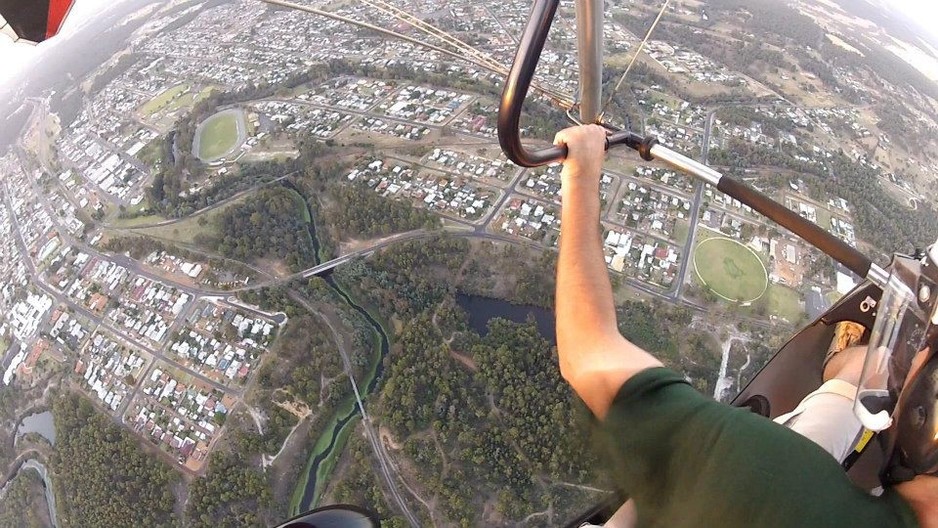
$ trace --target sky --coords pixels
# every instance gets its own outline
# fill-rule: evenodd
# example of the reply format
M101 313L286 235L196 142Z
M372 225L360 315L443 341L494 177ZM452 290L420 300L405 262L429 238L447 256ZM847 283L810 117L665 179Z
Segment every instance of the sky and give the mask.
M918 25L929 31L932 37L938 38L938 29L933 28L933 23L938 20L938 3L933 0L885 0L886 5L891 5L903 12L906 15L916 21L927 21L926 23Z
M14 44L7 38L0 34L0 88L4 85L20 71L28 66L31 62L39 60L46 51L55 47L56 39L34 46L27 44ZM113 0L75 0L73 7L63 26L61 34L66 34L80 29L91 17L100 14L101 10L106 9L114 5ZM938 20L938 3L931 0L884 0L889 4L918 20Z
M24 43L13 44L12 40L0 34L0 86L4 85L13 77L32 62L40 59L42 54L48 50L55 47L57 39L53 39L36 46ZM77 31L94 16L99 15L102 10L111 7L117 3L112 0L75 0L71 10L62 27L59 34L64 35Z

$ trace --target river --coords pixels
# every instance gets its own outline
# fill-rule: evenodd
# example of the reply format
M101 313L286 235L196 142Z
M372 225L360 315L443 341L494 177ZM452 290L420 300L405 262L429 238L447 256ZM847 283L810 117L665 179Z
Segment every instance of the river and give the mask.
M357 405L352 405L350 409L343 412L344 405L340 405L332 421L334 425L331 429L323 431L321 435L329 437L329 443L320 451L315 448L311 454L312 460L308 463L305 478L306 483L303 489L301 499L294 513L300 513L316 507L321 489L317 486L318 480L317 476L323 463L338 455L344 446L344 441L340 441L343 430L360 411ZM366 373L367 380L360 380L362 389L361 398L365 399L375 388L383 372L383 360L389 351L389 337L380 323L364 308L356 303L352 299L334 279L330 272L323 277L328 286L334 290L349 306L363 316L366 321L372 326L379 340L380 352ZM313 246L315 263L319 264L321 247L316 234L315 221L316 216L309 205L308 201L304 200L311 221L307 225ZM302 195L292 183L285 179L284 186ZM301 477L299 485L305 480Z
M351 298L334 280L331 274L326 274L325 280L349 305L365 318L374 329L380 340L380 356L376 364L371 373L371 378L366 385L364 393L369 394L376 386L378 381L383 373L383 360L389 352L389 339L382 325L366 310L361 306L355 303Z
M325 432L322 434L330 434L329 444L320 452L315 454L313 459L308 468L308 474L307 481L297 512L304 512L312 509L316 507L319 498L316 493L317 473L321 465L332 455L334 450L342 447L336 445L343 428L359 413L357 405L352 405L351 409L346 415L339 418L336 422L330 433Z
M306 511L316 507L323 487L318 484L318 474L321 466L333 456L338 456L344 446L344 441L337 441L340 437L343 429L360 411L357 405L353 405L348 411L342 412L342 404L336 414L342 414L333 420L334 426L329 430L323 431L322 435L329 435L330 439L328 445L321 451L315 448L311 454L313 458L307 470L305 487L295 513ZM364 308L356 303L352 299L330 274L326 274L324 278L326 283L343 298L348 305L364 317L373 328L380 344L380 352L366 372L366 380L360 380L361 396L363 400L375 389L383 371L383 361L389 351L389 337L380 323Z
M487 325L492 318L502 318L521 323L533 318L541 335L551 343L556 343L556 332L553 312L544 308L528 305L516 305L504 300L459 293L456 301L469 315L469 325L482 336L488 332ZM296 514L317 507L322 486L318 486L318 474L323 464L339 455L344 446L343 430L360 411L357 404L346 410L341 404L330 422L334 426L323 431L317 446L327 437L329 442L321 450L314 448L310 455L312 459L307 465L306 473L296 485L301 486L306 477L300 500L292 514ZM362 390L361 396L363 400L375 389L383 373L384 359L389 351L389 338L383 326L362 306L355 302L347 292L336 282L331 273L327 273L323 277L327 285L335 291L351 308L359 313L372 327L379 340L380 352L366 372L366 380L359 380ZM315 216L307 200L306 207L312 221L307 224L313 245L316 264L320 263L320 244L316 235ZM285 181L284 186L294 191L299 192L292 183ZM325 472L329 471L330 465L325 465Z

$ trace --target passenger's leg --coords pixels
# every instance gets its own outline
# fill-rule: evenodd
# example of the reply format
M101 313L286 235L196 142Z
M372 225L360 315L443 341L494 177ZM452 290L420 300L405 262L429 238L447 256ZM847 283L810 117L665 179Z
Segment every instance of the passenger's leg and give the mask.
M826 382L832 379L841 379L856 386L859 382L867 350L867 346L851 346L834 355L829 361L825 367L823 374L823 380Z
M839 462L843 462L853 449L863 426L852 410L855 396L865 357L866 347L855 346L846 349L833 356L828 363L823 374L824 384L800 403L793 415L776 418L776 421L812 440L829 453Z

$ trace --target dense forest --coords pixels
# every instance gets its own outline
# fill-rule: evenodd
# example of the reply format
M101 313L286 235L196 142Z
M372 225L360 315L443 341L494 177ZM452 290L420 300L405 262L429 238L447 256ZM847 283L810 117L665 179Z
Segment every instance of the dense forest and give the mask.
M585 483L602 488L602 476L594 470L592 457L581 448L589 435L588 414L560 377L554 349L532 323L521 324L493 319L484 337L467 328L467 314L454 302L454 293L463 287L476 288L514 276L502 285L501 296L517 301L533 282L540 284L538 291L552 290L553 263L533 261L523 248L482 243L474 246L465 240L444 236L395 245L370 259L341 267L336 277L374 305L385 318L395 316L402 324L386 363L385 374L372 415L393 432L421 486L448 519L460 526L491 525L518 525L527 515L550 509L558 521L583 507L584 501L598 498L562 483ZM629 302L620 308L621 331L629 338L661 355L668 365L686 373L699 389L712 393L719 365L719 347L702 331L690 330L691 312L656 304ZM484 500L494 501L495 512L482 513ZM552 305L552 291L541 299L546 306ZM479 495L478 490L499 490L490 496ZM353 496L347 486L339 488L345 496Z
M287 397L302 402L311 408L319 406L321 402L330 407L346 394L347 382L334 379L344 374L339 354L328 330L319 318L309 315L304 315L290 321L285 332L281 336L272 352L276 355L277 361L266 361L259 371L257 381L260 388L266 390L269 394L258 394L262 398L266 396L273 400L290 401ZM338 381L341 388L333 386L333 381ZM324 379L327 383L323 386Z
M321 161L331 150L320 143L301 137L300 158L306 164L302 175L296 179L296 186L309 200L316 224L318 238L327 249L321 254L326 258L334 256L334 249L340 241L352 239L366 239L421 228L437 228L440 224L440 219L423 209L415 207L409 202L381 196L363 182L351 183L341 176L346 174L346 165Z
M909 252L915 247L925 247L933 241L934 233L938 231L938 214L929 204L921 203L916 211L896 201L882 189L877 171L870 167L857 163L841 153L821 164L801 161L787 153L774 149L766 149L741 140L731 139L725 149L711 149L710 160L714 165L727 165L734 168L780 167L799 172L799 177L807 184L815 199L825 201L830 197L842 197L852 206L852 214L856 224L858 237L868 242L885 255L890 255L894 252Z
M9 484L4 496L0 501L0 526L23 528L45 528L51 525L42 481L36 471L30 469L21 471Z
M364 436L360 434L354 433L350 436L342 457L342 466L336 475L330 481L332 503L347 504L353 504L377 513L382 519L381 528L406 528L410 526L404 518L390 516L391 509L388 505L379 481L380 477L378 471L373 465L373 458L371 448Z
M586 410L574 400L569 388L560 378L552 348L533 325L494 320L485 338L464 329L448 345L432 322L433 316L427 312L408 322L403 329L391 357L376 412L397 437L404 440L404 450L413 465L420 468L419 477L422 487L440 501L444 515L461 526L493 525L490 519L482 521L482 502L488 498L478 490L492 490L499 515L507 526L534 512L553 507L561 520L583 506L556 498L549 482L595 483L590 454L582 451L587 428Z
M326 217L334 228L333 232L342 240L353 239L367 239L420 228L432 229L440 225L439 218L423 209L416 208L408 202L384 198L363 183L332 186L332 196L335 200L335 206L329 208Z
M14 436L18 421L17 412L17 407L28 401L29 394L14 386L0 387L0 467L5 467L15 458L16 454L13 446Z
M309 217L305 210L305 202L299 194L287 188L277 186L263 189L243 202L226 208L217 219L218 235L213 241L215 249L224 256L245 261L267 258L283 260L290 269L296 271L307 268L315 263L314 247L308 227Z
M617 317L620 332L632 342L655 355L668 367L683 373L689 378L694 386L704 394L712 394L719 372L721 352L717 344L708 333L691 327L692 313L686 308L668 306L658 302L628 301L617 307Z
M385 318L394 315L407 321L440 303L447 294L454 292L456 285L455 278L468 253L469 245L467 240L442 235L427 240L402 242L393 246L366 261L354 261L336 270L336 277L355 292L366 297Z
M242 455L229 451L217 451L211 457L207 474L202 478L195 480L191 486L186 512L189 526L196 528L224 528L261 527L270 525L272 520L267 512L273 501L266 477L263 473L252 467Z
M771 0L708 0L707 6L712 12L739 15L745 18L747 27L757 34L766 38L781 37L776 43L784 47L788 39L804 45L815 47L820 44L825 37L825 32L812 19L786 4Z
M461 526L483 525L481 496L468 490L492 490L499 518L518 520L531 513L552 507L560 518L582 507L583 495L560 488L553 481L594 482L589 456L580 454L586 414L559 375L553 350L534 325L495 321L485 338L467 329L467 315L453 301L461 271L499 262L510 267L505 255L487 243L473 255L468 240L441 236L432 239L398 244L367 260L339 268L336 278L374 306L382 316L403 322L388 359L374 415L401 440L408 460L418 468L420 487L437 499L444 516ZM540 262L525 262L526 252L514 250L509 255L517 260L514 269L535 269ZM539 281L552 274L552 269L540 268ZM516 282L507 297L516 298L520 281Z
M765 113L756 111L754 108L743 106L734 106L719 109L716 114L718 118L728 125L739 126L744 128L748 128L754 123L759 123L762 127L763 133L770 136L775 137L781 132L795 133L797 130L795 123L790 119L786 117L771 117Z
M752 42L742 34L738 42L716 39L696 27L682 23L678 24L665 22L656 28L656 37L671 42L679 42L714 60L736 70L752 74L758 74L767 70L776 71L780 69L793 70L794 66L782 53L769 47L763 42ZM615 19L637 34L645 34L654 17L637 17L620 13ZM784 9L789 9L780 5Z
M55 399L52 406L57 438L51 463L56 500L62 526L86 528L124 526L174 526L179 521L174 513L175 498L172 489L179 477L167 464L143 450L131 434L94 408L85 398L72 394L62 394Z
M148 203L157 213L174 218L185 217L201 209L217 203L252 187L268 183L298 171L299 167L296 161L279 162L263 161L262 162L238 164L234 170L225 175L213 179L211 184L192 193L184 192L184 183L173 177L165 170L158 172L154 177L151 186L147 188Z
M467 239L441 234L432 238L395 244L366 261L353 261L336 270L336 277L358 294L365 297L385 315L406 319L437 305L457 290L472 294L504 298L516 304L531 304L543 307L552 307L555 284L556 252L538 251L521 246L483 242L474 245Z

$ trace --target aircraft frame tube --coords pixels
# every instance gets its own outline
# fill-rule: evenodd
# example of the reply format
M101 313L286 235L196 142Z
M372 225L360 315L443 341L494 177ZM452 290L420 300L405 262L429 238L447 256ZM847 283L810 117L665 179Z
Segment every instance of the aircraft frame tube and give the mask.
M706 165L668 148L660 144L656 144L651 149L651 154L653 158L658 159L667 163L673 167L704 181L712 186L717 187L723 177L721 173Z
M529 151L522 145L520 135L520 118L523 105L560 0L535 0L529 19L521 38L512 66L504 86L498 113L497 129L500 146L508 158L517 165L525 167L535 167L561 161L566 157L566 147L555 146L535 151Z
M581 123L594 123L598 121L602 103L603 44L604 0L576 0L575 6L577 39L578 60L579 64L580 118Z
M853 247L760 192L703 164L658 144L654 138L643 138L629 131L610 131L605 148L623 144L635 150L647 161L657 158L680 170L700 179L745 204L794 233L844 265L854 273L882 287L888 278L886 272ZM534 151L527 150L520 141L520 118L524 102L560 0L535 0L505 84L500 102L497 127L500 146L508 158L518 166L535 167L563 161L567 153L566 146L554 146ZM582 5L602 6L602 1L592 4L593 0L577 0L578 19Z
M881 287L885 284L887 277L885 271L878 267L866 256L842 240L764 194L733 178L724 175L710 167L656 143L651 149L652 156L715 187L720 191L757 211L776 223L792 232L839 262L859 276L870 280Z

